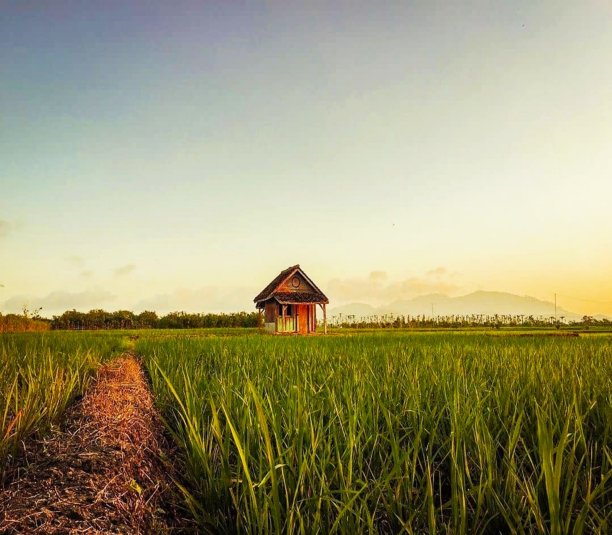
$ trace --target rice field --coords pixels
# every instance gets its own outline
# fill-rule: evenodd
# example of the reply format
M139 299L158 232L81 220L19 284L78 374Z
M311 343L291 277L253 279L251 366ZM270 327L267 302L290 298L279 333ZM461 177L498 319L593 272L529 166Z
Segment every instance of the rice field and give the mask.
M484 333L350 333L325 337L273 337L242 330L139 332L137 341L128 339L126 332L86 333L49 332L0 337L0 466L4 472L34 437L41 437L61 421L67 407L86 389L100 363L134 345L148 371L155 400L174 444L181 475L175 482L200 532L230 533L609 533L612 520L612 337L605 335L573 337L545 336L491 336Z
M68 333L54 332L53 333L3 334L0 339L0 475L31 436L42 436L59 420L75 397L82 394L102 361L119 351L125 345L122 337L116 334Z
M185 478L179 482L188 506L203 532L305 533L608 533L612 516L612 337L493 337L480 334L381 334L306 338L253 336L190 338L140 339L136 350L145 357L157 401L183 458Z

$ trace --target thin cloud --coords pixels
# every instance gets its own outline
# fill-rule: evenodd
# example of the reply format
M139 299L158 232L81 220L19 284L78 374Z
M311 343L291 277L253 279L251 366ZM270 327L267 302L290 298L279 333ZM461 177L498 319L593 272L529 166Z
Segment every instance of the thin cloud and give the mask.
M126 264L126 265L119 267L114 270L114 276L117 277L121 277L126 276L133 272L136 268L137 267L133 264Z
M388 276L386 272L384 271L371 271L369 275L369 280L373 282L383 282L383 281L387 280Z
M83 266L85 262L83 258L81 256L75 255L71 255L67 257L66 256L66 261L74 266L79 267Z
M441 266L427 272L428 277L429 276L433 276L438 277L443 276L448 274L448 270L445 267Z
M450 275L446 268L440 267L431 270L420 276L409 277L402 280L390 281L384 271L373 271L365 278L342 279L337 278L330 281L326 289L331 300L338 303L361 302L373 304L381 304L399 300L410 299L420 295L431 294L453 294L461 289L458 285L449 280Z
M200 312L234 312L243 310L250 311L255 309L251 297L257 294L256 290L252 288L236 287L225 287L207 286L199 288L178 288L166 293L161 293L142 300L135 304L134 309L138 311L145 310L154 310L160 313L165 313L173 311Z
M84 278L91 278L93 274L93 271L91 270L84 270L80 272L80 276Z

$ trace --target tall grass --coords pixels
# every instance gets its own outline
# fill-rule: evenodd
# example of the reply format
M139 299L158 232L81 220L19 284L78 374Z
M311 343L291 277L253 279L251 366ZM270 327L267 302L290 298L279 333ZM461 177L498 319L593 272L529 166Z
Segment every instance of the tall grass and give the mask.
M101 361L120 349L123 343L119 335L83 333L52 333L4 334L0 337L0 476L4 470L6 463L19 452L22 442L34 434L42 434L59 419L68 405L76 396L81 394L98 367Z
M181 483L188 504L204 531L276 533L588 533L609 531L612 512L612 339L487 337L483 335L381 335L319 338L236 337L232 338L140 340L137 349L146 356L154 390L169 426L184 456L186 481Z

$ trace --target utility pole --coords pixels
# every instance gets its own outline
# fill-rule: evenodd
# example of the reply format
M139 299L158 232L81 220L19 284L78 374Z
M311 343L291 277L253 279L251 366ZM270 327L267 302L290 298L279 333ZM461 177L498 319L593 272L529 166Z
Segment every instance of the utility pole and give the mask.
M555 319L555 323L557 320L557 295L555 292L554 297L554 301Z

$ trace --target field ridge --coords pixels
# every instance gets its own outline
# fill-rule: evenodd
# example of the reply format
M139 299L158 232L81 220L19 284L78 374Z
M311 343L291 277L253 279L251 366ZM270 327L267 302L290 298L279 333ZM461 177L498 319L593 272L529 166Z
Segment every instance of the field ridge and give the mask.
M21 467L15 468L8 478L9 482L0 492L0 533L126 532L135 533L147 532L166 533L177 530L182 522L171 477L175 469L168 460L171 455L168 441L164 437L162 425L140 363L133 353L126 353L101 366L94 383L85 394L69 411L64 425L30 446Z

